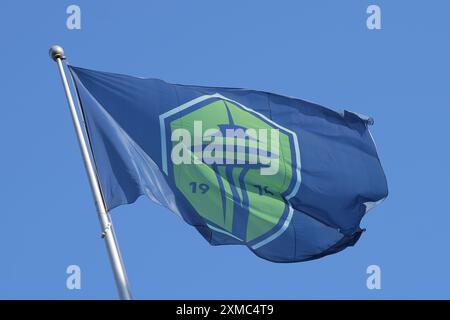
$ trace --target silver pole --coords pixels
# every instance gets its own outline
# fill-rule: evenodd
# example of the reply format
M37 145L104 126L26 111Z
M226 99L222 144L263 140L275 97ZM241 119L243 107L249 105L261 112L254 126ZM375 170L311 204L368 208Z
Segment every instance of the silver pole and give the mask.
M102 237L104 238L114 275L120 299L125 300L130 300L132 299L127 277L125 269L121 257L114 231L111 218L106 209L100 187L91 160L88 149L79 120L65 73L62 62L65 58L63 49L59 46L52 46L49 53L52 59L57 62L58 67L61 77L69 106L78 141L80 147L85 168L87 172L96 207L102 230Z

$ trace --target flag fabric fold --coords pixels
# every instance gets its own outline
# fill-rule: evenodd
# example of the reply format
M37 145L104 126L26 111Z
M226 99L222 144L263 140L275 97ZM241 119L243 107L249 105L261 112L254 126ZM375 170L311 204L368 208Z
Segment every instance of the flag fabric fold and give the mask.
M156 79L145 79L69 66L76 88L102 193L108 210L134 202L141 194L174 212L199 231L202 236L213 245L230 244L244 244L259 257L276 262L292 262L309 260L335 253L357 242L362 232L360 222L367 211L386 198L388 193L386 180L369 127L373 122L371 118L348 111L339 112L302 100L265 92L233 88L207 87L172 84Z

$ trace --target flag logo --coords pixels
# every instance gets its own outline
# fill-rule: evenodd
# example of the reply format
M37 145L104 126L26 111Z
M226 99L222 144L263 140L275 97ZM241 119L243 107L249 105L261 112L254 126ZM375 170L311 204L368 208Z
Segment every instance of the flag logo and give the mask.
M225 234L256 248L278 237L289 225L293 211L288 200L297 193L300 182L300 156L297 136L291 131L279 125L252 109L219 94L202 96L160 115L162 158L163 172L170 177L177 188L212 230Z

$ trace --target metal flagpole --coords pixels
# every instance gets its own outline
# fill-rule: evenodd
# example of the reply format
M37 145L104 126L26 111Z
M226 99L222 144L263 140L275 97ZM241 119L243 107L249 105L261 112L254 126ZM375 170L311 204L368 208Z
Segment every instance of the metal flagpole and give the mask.
M102 230L102 237L104 238L114 275L119 295L122 300L130 300L132 299L127 277L116 239L111 218L106 208L97 177L92 164L88 149L79 120L65 73L62 62L65 58L63 49L59 46L51 46L49 53L52 59L57 63L63 84L69 106L72 118L82 155L83 160L88 176Z

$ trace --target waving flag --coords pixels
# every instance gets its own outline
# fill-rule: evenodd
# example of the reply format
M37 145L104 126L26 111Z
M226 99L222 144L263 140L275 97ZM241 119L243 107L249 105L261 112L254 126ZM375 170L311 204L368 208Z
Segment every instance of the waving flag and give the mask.
M198 230L207 241L214 245L229 244L243 244L262 258L277 262L291 262L315 259L341 250L356 243L362 232L360 221L367 211L387 196L387 182L368 126L373 123L370 118L348 111L338 112L306 101L265 92L231 88L205 87L170 84L163 81L95 71L71 66L70 70L76 85L98 178L107 209L134 202L140 195L147 195L151 200L168 208Z

